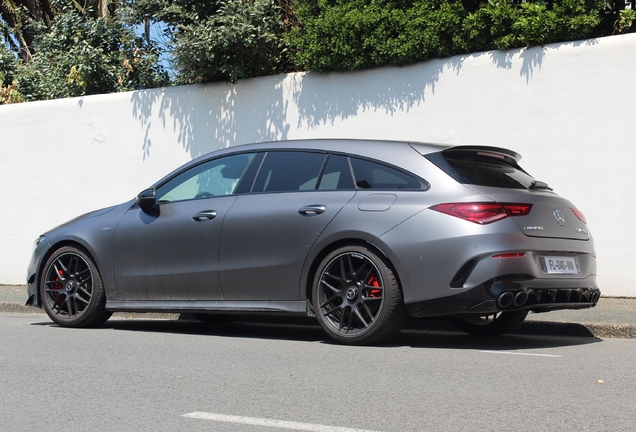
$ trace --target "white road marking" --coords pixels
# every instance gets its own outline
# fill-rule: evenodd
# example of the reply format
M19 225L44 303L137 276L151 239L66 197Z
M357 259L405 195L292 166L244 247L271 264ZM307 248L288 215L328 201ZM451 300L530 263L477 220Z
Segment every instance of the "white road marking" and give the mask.
M542 354L532 353L524 353L514 352L498 351L480 350L479 352L496 354L517 355L531 356L548 357L552 357L559 358L563 356L561 355Z
M316 424L288 421L260 418L227 415L201 412L194 412L185 414L181 417L239 424L269 427L312 432L378 432L376 431L361 429L357 429Z

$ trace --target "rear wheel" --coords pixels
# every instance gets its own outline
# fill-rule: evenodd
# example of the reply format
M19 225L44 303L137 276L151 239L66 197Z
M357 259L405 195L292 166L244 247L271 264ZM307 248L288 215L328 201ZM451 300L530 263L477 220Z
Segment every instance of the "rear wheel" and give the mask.
M326 257L319 266L314 279L312 296L313 304L319 323L329 336L337 341L348 344L373 344L387 339L399 332L408 318L403 302L400 287L392 270L383 259L367 247L353 245L336 249Z
M501 312L494 314L484 316L470 315L454 321L454 323L458 328L467 333L478 336L495 336L511 332L517 328L525 319L528 313L527 309L522 311L517 311Z
M44 309L50 318L57 324L67 327L89 327L101 325L113 314L105 309L106 300L101 277L95 264L87 254L78 248L68 246L57 249L44 265L45 270L40 285L40 292Z

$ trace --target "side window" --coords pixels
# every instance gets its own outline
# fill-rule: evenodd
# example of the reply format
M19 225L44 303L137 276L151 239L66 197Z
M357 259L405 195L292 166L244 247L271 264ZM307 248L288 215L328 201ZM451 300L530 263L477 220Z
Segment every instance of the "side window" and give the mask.
M282 152L268 152L265 157L260 169L254 185L253 192L279 192L288 191L311 190L315 189L319 175L324 163L326 154L305 152Z
M240 154L220 158L198 165L179 175L166 183L157 190L158 203L206 198L233 194L240 179L255 154Z
M353 170L355 179L355 183L358 188L365 189L423 189L422 183L415 178L403 172L387 166L366 160L351 158L351 163Z
M351 175L351 171L347 157L336 155L331 155L328 161L319 183L318 190L348 190L355 189Z

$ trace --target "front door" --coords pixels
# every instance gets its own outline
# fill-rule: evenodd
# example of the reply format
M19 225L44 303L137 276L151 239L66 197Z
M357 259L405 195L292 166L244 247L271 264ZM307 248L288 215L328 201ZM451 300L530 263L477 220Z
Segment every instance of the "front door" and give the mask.
M223 296L218 277L219 249L220 230L225 214L237 197L229 196L161 204L159 216L150 216L137 207L131 208L123 217L116 228L115 237L115 253L114 262L118 299L122 301L175 301L198 300L221 300Z
M123 301L199 301L222 300L224 296L220 285L218 273L221 229L226 214L238 197L234 194L254 154L237 154L210 160L185 169L156 188L157 208L155 214L147 214L135 205L124 215L116 227L114 245L114 269L118 300Z

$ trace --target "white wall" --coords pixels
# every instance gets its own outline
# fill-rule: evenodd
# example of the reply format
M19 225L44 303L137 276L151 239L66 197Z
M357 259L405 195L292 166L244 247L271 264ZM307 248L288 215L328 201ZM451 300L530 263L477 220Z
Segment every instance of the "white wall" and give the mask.
M193 157L226 146L258 141L315 137L379 138L457 144L482 144L510 147L525 156L521 164L537 178L548 182L557 192L573 201L585 213L596 240L599 268L599 284L606 296L636 296L631 269L636 233L631 227L636 205L631 187L635 184L633 124L636 113L636 89L629 81L636 67L636 34L527 49L458 56L401 68L386 68L354 73L328 74L300 73L246 80L234 85L220 83L4 106L0 108L0 283L23 284L33 241L43 231L83 212L130 199L164 174Z

